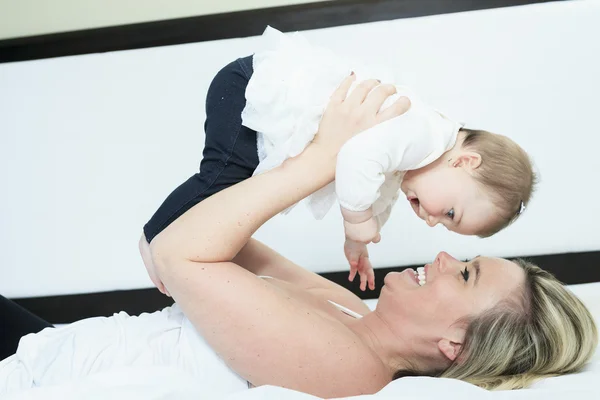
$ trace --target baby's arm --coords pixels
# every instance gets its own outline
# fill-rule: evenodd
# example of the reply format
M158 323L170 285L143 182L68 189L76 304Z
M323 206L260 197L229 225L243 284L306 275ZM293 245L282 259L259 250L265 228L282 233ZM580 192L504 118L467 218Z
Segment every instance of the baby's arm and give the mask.
M448 141L440 131L432 127L428 109L419 108L415 110L411 108L407 113L377 126L356 136L346 143L338 155L336 171L336 191L343 215L346 239L344 250L351 267L350 280L359 272L361 279L361 290L365 288L367 280L370 288L374 288L374 274L368 258L366 244L380 241L380 229L387 221L396 198L392 199L383 212L373 216L373 205L380 196L380 189L385 180L386 173L417 168L429 157L441 155L445 149L444 144Z
M380 146L373 142L372 138L361 138L355 137L356 141L348 141L338 154L336 170L336 191L340 203L344 224L345 237L344 252L350 266L349 280L353 281L358 272L360 279L360 289L364 291L368 285L371 290L375 289L374 272L370 262L366 245L372 242L378 242L380 238L379 233L380 227L376 218L373 214L372 204L379 198L379 189L385 179L384 173L388 167L385 155ZM369 146L369 149L365 148L365 144Z
M380 196L380 189L385 180L385 174L394 170L397 165L392 154L395 148L393 136L403 135L403 132L395 132L393 125L382 124L384 129L370 130L363 134L358 135L346 143L338 154L336 170L336 191L344 220L346 239L366 244L379 241L381 225L378 216L374 215L372 206Z
M346 239L348 239L367 244L371 242L378 242L379 232L380 227L378 226L378 222L374 215L371 207L364 211L352 211L341 207L342 217L343 215Z
M378 221L376 217L373 217L372 208L364 211L355 212L341 208L342 213L344 220L345 240L344 247L344 253L350 265L350 271L349 280L353 281L357 273L360 275L360 290L366 290L367 283L371 290L375 290L374 272L370 262L366 245L371 242L377 243L380 239Z

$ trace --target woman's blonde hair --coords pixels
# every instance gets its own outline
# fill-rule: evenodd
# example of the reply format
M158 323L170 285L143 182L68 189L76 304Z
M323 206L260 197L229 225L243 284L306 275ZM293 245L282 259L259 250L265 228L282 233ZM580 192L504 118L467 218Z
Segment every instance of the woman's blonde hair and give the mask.
M537 178L528 155L520 146L506 136L496 134L481 130L463 129L464 137L462 144L462 148L474 151L480 154L482 162L475 174L475 179L483 186L498 210L498 217L493 225L489 226L485 231L478 233L482 237L488 237L498 232L516 220L530 200L535 188Z
M596 326L590 313L580 300L560 283L554 276L529 262L517 258L514 262L525 270L525 286L517 298L500 304L467 322L468 326L460 353L454 362L444 371L426 374L436 376L463 380L486 389L515 389L527 387L538 379L580 371L594 353L598 339ZM415 374L398 371L396 377Z

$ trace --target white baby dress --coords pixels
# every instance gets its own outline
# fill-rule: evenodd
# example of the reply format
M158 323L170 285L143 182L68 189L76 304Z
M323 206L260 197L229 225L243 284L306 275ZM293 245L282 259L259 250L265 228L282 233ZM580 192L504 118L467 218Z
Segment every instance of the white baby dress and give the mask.
M246 105L242 113L242 124L257 132L259 163L254 175L263 173L280 165L284 161L301 153L313 139L331 95L344 79L354 70L357 78L349 94L361 80L375 78L385 83L393 83L393 75L382 68L365 67L344 59L324 48L312 45L299 33L286 35L269 26L261 37L263 48L255 53L253 59L254 72L246 88ZM363 211L373 206L373 216L387 217L397 197L404 171L420 168L432 162L454 146L458 132L462 125L449 119L420 100L407 87L397 86L397 93L386 100L380 109L387 108L402 96L408 97L412 105L406 113L360 133L346 143L338 155L335 182L323 188L309 197L308 206L316 219L323 218L337 199L341 206L351 211Z

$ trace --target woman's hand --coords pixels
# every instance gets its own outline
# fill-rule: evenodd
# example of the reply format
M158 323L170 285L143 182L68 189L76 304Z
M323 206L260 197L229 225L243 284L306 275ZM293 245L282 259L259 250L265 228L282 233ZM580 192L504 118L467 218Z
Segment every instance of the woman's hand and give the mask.
M317 134L313 140L312 145L323 149L334 158L345 142L355 135L380 123L405 113L410 107L410 100L406 97L400 97L394 104L380 112L381 106L388 97L396 93L395 86L388 84L381 84L377 79L366 80L357 85L348 97L348 92L355 79L356 75L352 74L343 81L333 94L321 120Z
M152 260L150 249L149 245L143 232L139 242L139 250L144 264L146 268L148 274L151 280L160 292L170 297L169 293L162 282L158 276L155 266Z

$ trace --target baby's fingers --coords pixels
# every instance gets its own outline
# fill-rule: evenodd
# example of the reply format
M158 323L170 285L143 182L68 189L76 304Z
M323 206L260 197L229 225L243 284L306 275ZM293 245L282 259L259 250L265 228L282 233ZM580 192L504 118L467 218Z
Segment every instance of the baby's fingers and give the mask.
M361 291L365 291L367 286L368 278L368 272L361 270L360 272L359 270L360 280L360 289Z
M367 272L368 276L368 283L370 290L374 290L375 288L375 282L374 269L371 267L370 267Z
M349 281L352 282L354 279L358 271L358 263L359 261L357 255L352 253L352 251L346 251L346 257L349 263L350 267Z
M359 269L361 273L365 275L368 286L370 290L374 290L375 288L375 284L374 271L368 257L364 257L362 258L361 259L361 264Z
M354 282L352 281L354 280L358 270L357 269L356 264L352 265L351 263L350 273L349 274L349 278L348 278L350 282Z

